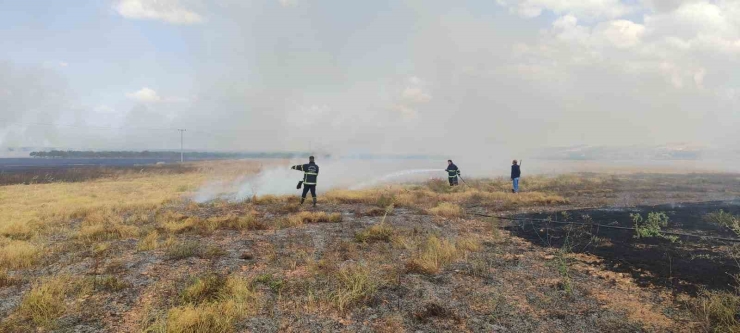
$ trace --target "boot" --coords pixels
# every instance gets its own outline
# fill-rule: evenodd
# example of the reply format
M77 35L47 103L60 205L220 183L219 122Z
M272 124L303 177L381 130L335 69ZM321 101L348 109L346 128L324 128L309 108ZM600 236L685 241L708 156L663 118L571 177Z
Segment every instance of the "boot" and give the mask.
M317 202L317 198L315 196L313 199L313 207L316 207Z
M304 202L305 200L305 198L301 198L300 202L301 206Z
M514 189L511 190L512 193L516 193Z

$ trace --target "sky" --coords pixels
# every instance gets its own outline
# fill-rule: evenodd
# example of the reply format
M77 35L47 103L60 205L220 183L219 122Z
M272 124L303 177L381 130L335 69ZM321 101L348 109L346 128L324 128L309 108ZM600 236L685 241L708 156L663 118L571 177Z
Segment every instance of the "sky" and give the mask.
M421 154L449 155L576 145L648 145L681 144L718 147L738 147L740 135L740 1L629 0L406 0L342 1L308 0L133 0L20 1L0 0L0 141L0 147L59 147L81 149L180 149L179 127L184 129L187 149L246 151L316 151L336 153Z

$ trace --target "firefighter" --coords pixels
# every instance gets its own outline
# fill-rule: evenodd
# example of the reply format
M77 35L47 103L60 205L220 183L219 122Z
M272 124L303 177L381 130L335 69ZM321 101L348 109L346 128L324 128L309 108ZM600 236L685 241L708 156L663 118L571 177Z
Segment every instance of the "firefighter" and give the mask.
M309 156L309 164L298 165L292 166L291 169L305 172L303 180L299 182L297 187L299 188L303 185L303 190L300 203L303 204L309 191L310 191L312 196L313 202L313 206L315 207L317 202L316 189L317 179L319 172L319 166L315 162L314 156Z
M448 167L444 170L448 173L448 177L450 186L457 186L458 184L458 178L461 174L461 173L459 169L452 161L453 160L448 160Z

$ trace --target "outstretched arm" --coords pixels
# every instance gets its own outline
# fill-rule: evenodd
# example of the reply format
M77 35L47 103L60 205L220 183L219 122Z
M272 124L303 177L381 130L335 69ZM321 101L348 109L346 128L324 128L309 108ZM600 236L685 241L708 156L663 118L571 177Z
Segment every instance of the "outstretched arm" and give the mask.
M301 171L303 171L303 166L301 165L294 165L296 166L291 166L291 169Z

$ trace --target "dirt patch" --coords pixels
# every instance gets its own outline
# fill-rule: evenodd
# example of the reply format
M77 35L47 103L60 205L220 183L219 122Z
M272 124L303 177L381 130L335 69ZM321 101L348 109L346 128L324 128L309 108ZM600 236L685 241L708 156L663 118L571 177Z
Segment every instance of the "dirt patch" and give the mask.
M640 286L659 285L694 294L701 288L721 290L732 290L734 283L733 275L740 273L740 268L732 254L732 243L697 237L681 237L675 242L659 238L636 239L634 230L626 230L573 225L525 221L514 221L507 229L514 234L541 246L557 248L568 246L573 252L591 254L603 259L603 263L594 263L594 265L602 265L612 271L629 274ZM650 212L665 212L669 218L669 224L665 230L699 236L730 237L734 236L727 230L703 220L706 214L720 210L736 214L740 213L740 201L716 201L699 203L681 203L629 208L581 209L554 213L515 214L515 218L548 219L555 221L590 222L617 227L633 227L630 213L645 216Z

